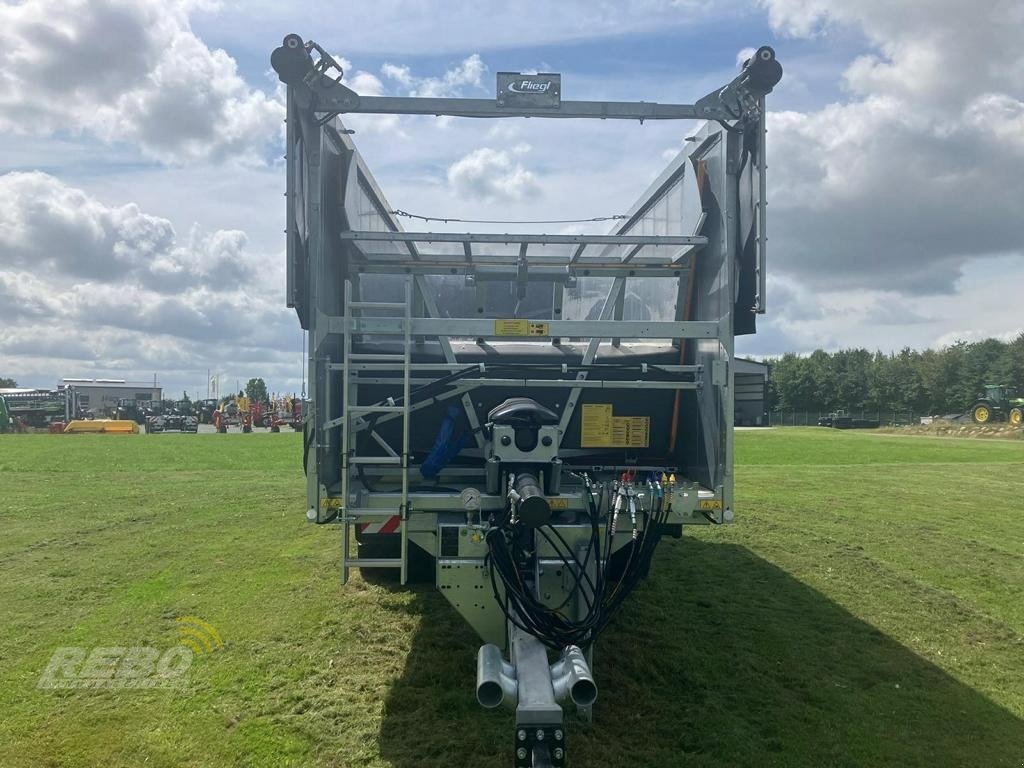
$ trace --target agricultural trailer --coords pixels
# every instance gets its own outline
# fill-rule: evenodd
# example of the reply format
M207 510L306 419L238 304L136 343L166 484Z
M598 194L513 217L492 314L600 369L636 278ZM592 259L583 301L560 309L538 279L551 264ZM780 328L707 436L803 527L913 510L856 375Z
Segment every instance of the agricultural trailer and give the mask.
M37 428L46 428L50 422L57 421L67 422L79 416L79 408L77 394L72 386L54 390L23 388L11 388L0 391L0 396L3 396L8 416L13 423L16 419L25 425Z
M321 46L292 34L272 53L272 65L287 88L287 302L310 337L303 449L309 521L341 529L340 580L347 583L351 569L382 569L400 581L431 580L482 641L477 658L476 695L482 707L512 710L509 744L514 766L565 766L568 758L566 710L589 720L599 692L593 666L595 642L648 572L660 538L681 536L684 527L733 521L733 336L755 332L756 315L765 311L765 99L783 73L771 47L760 47L735 78L692 104L564 100L560 75L499 72L493 99L363 96L344 84L340 65ZM568 234L405 231L339 117L348 114L427 115L492 119L706 120L680 152L609 234Z

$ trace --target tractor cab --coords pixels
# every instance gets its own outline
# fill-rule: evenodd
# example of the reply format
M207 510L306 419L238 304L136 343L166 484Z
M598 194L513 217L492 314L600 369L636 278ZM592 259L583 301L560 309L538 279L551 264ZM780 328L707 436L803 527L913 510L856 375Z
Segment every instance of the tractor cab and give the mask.
M990 400L993 404L1001 404L1006 400L1008 395L1007 388L1002 385L984 385L985 397Z

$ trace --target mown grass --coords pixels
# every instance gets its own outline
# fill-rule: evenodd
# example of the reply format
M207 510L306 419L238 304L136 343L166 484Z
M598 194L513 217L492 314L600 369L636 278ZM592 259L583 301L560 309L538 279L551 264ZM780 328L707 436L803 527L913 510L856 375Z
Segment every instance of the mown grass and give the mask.
M2 436L0 447L0 766L506 766L510 757L510 717L504 712L482 712L472 696L476 638L433 589L398 590L356 578L342 589L337 580L338 532L305 524L298 436L282 435ZM575 766L1022 766L1024 754L1024 445L789 429L737 434L738 522L662 544L652 573L597 648L598 701L595 723L570 725L570 753ZM227 648L196 657L184 690L39 690L35 685L55 646L172 646L178 642L176 616L199 615L218 628Z

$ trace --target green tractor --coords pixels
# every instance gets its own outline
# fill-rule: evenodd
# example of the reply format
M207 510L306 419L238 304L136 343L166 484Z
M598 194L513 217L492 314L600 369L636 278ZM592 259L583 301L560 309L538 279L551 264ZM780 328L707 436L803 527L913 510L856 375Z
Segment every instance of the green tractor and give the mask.
M985 385L984 392L976 401L969 411L974 423L983 424L1005 420L1015 427L1024 426L1024 398L1016 396L1015 390L1001 385Z

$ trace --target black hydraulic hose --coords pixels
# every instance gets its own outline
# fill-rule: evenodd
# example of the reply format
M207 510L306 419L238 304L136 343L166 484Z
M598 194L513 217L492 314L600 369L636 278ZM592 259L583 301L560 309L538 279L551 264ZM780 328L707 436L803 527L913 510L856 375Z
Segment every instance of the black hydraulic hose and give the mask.
M587 482L587 505L591 519L591 536L587 552L581 560L554 526L546 525L535 529L551 546L565 567L572 571L574 583L569 597L560 606L552 607L543 603L523 580L519 566L529 557L536 557L536 551L524 550L520 531L512 529L507 518L487 533L488 554L486 560L495 600L509 621L522 630L536 637L548 647L559 650L570 644L587 648L614 618L627 598L647 573L660 536L660 527L666 522L669 510L662 495L650 510L641 510L645 522L642 534L635 542L623 572L617 580L610 581L606 572L609 565L612 541L610 525L606 526L603 548L599 524L607 486L602 485L598 502L594 502L592 486ZM575 621L566 617L559 612L580 590L584 590L585 615ZM597 557L596 579L589 572L591 557ZM497 589L500 580L503 590ZM602 548L605 554L602 564Z

